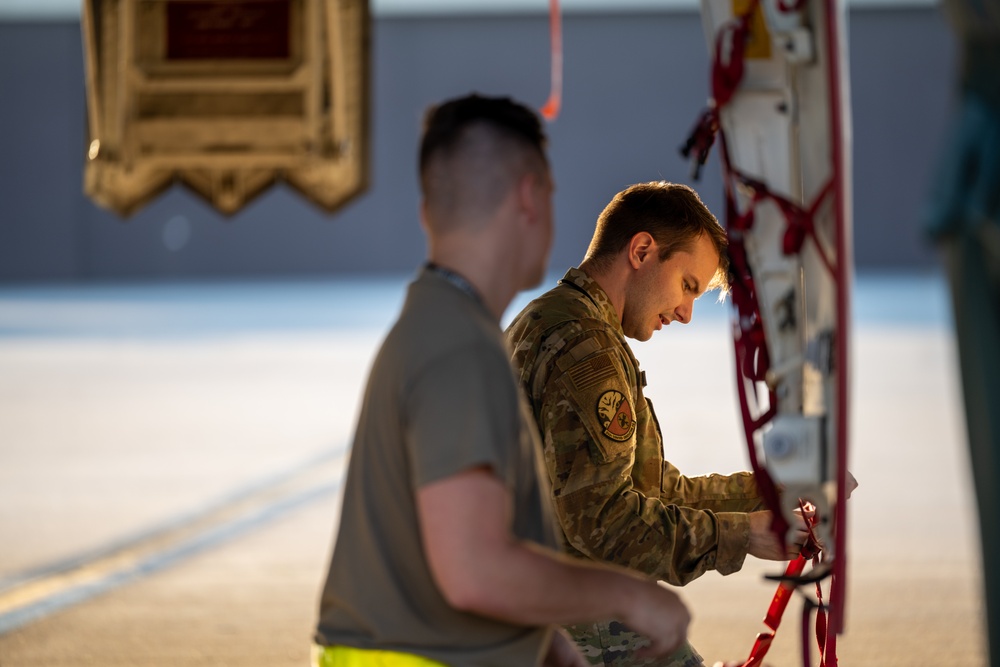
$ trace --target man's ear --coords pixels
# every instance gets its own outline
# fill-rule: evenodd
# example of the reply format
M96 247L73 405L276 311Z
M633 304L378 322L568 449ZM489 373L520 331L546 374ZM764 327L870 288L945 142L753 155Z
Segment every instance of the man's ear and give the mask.
M655 256L658 250L655 239L647 232L643 231L636 234L631 239L627 248L629 262L633 269L639 269L642 264Z
M538 218L538 200L536 190L539 186L539 175L531 171L527 171L518 179L516 189L517 211L525 216L526 221L533 224Z

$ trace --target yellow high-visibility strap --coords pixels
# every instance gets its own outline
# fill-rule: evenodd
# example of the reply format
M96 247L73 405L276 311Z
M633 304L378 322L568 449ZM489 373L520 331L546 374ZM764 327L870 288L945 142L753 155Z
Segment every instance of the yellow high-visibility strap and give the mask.
M344 646L338 646L326 647L313 645L312 652L312 667L448 667L442 663L414 654L392 651L369 649L361 649Z

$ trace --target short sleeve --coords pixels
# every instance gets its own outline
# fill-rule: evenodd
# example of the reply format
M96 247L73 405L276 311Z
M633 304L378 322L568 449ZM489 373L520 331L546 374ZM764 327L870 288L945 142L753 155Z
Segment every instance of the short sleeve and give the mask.
M512 444L519 436L519 406L516 387L509 363L499 351L487 345L468 345L437 358L426 366L411 387L406 388L407 422L405 427L406 451L410 458L414 485L419 487L470 468L483 465L491 466L500 477L505 478Z

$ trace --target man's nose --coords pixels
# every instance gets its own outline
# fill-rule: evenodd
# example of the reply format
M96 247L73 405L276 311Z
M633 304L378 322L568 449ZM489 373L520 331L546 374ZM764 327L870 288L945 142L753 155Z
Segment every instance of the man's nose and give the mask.
M687 300L677 307L674 312L675 320L683 324L688 324L691 320L693 312L693 304L694 298Z
M691 319L692 310L690 306L685 304L680 306L675 310L674 317L675 320L683 324L689 323Z

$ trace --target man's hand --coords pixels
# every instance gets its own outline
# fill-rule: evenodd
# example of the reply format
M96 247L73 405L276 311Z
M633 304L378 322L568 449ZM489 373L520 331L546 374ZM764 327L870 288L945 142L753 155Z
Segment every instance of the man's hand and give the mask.
M563 628L555 628L553 637L543 663L543 667L588 667L588 663Z
M749 513L750 527L750 541L748 553L753 556L766 560L786 561L796 557L809 536L804 524L794 526L791 533L792 539L787 548L781 544L770 529L772 518L772 512L767 511Z
M623 619L628 627L639 634L650 639L650 643L635 652L639 658L654 658L667 656L679 649L687 638L687 629L691 619L689 611L680 598L672 591L661 585L656 584L644 587L646 595L633 608L632 613Z

